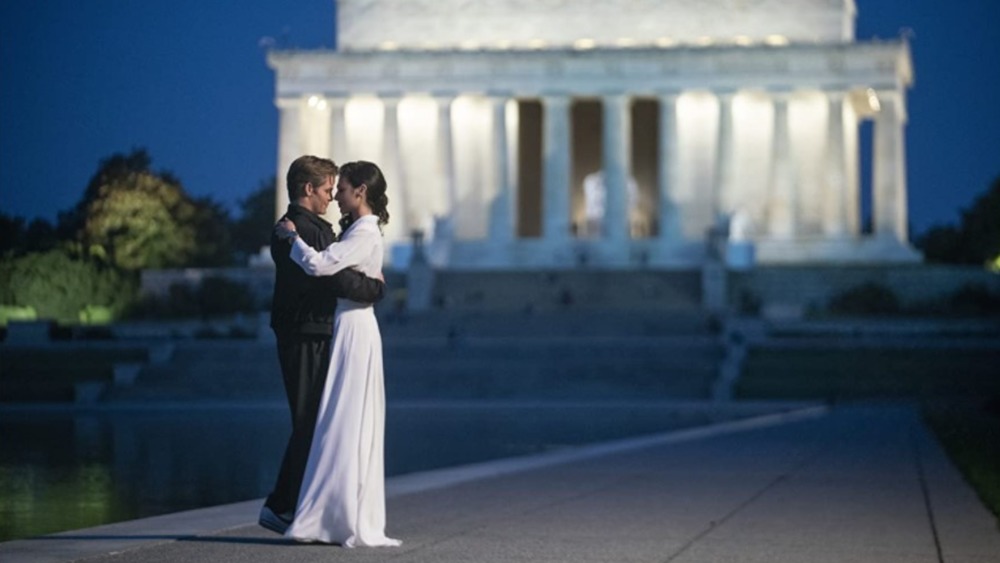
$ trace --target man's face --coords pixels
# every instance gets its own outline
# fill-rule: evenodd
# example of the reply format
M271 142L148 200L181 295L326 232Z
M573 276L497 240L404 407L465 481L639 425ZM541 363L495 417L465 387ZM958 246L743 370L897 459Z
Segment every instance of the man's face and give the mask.
M329 175L321 186L314 186L311 184L306 184L306 195L304 203L304 207L319 215L325 214L330 203L333 199L333 192L334 178Z

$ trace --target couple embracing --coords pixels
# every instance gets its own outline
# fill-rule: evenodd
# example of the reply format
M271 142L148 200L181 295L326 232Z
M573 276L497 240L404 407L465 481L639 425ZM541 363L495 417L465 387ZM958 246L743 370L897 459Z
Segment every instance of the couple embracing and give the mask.
M402 543L385 535L384 453L385 402L381 337L372 306L386 293L381 271L384 253L381 226L389 222L385 180L376 164L363 161L346 163L338 169L332 160L307 155L294 160L287 174L290 207L276 227L271 240L271 254L277 267L271 321L277 340L278 356L294 424L274 488L260 511L259 525L299 541L329 543L345 546L396 546ZM337 238L330 223L322 218L332 200L336 201L341 213L341 234Z

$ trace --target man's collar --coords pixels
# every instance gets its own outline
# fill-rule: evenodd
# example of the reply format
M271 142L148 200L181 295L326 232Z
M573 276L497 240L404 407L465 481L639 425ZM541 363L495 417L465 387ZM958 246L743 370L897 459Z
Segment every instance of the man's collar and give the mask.
M302 206L293 202L288 205L287 215L290 217L295 216L302 217L326 227L332 229L332 224L321 216Z

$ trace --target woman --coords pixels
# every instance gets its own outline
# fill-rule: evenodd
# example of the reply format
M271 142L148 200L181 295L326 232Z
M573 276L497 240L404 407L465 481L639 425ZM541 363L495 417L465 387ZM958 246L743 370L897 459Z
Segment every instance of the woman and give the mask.
M372 306L342 299L336 309L331 361L293 522L285 534L300 541L334 543L347 547L366 546L397 546L402 542L385 536L385 509L383 452L385 407L381 337ZM285 220L278 225L279 236L294 238L290 257L309 274L316 276L331 275L346 268L354 268L371 277L380 276L383 259L383 245L380 227L388 222L386 183L379 168L374 163L359 161L342 165L334 198L342 214L341 225L344 230L339 241L318 252L297 238L294 224Z

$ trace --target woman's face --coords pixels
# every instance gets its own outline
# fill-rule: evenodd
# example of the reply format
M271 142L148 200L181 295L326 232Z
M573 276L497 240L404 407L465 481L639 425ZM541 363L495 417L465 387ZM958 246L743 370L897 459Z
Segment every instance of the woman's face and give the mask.
M340 211L342 215L350 214L351 215L356 215L359 208L364 200L363 191L360 187L356 188L352 186L346 178L339 177L335 194L334 199L337 203Z

